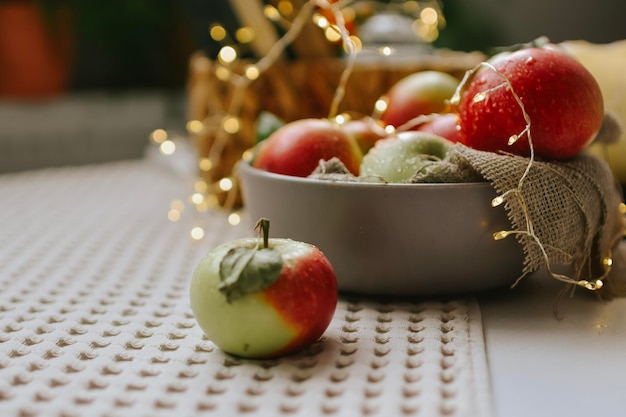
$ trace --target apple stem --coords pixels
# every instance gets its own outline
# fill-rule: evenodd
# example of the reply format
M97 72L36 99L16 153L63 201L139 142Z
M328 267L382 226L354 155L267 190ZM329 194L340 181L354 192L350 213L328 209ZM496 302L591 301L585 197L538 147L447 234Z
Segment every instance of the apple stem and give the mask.
M258 234L260 238L262 234L263 240L263 248L268 248L269 244L269 227L270 223L269 219L265 218L262 218L257 221L254 230L258 231Z

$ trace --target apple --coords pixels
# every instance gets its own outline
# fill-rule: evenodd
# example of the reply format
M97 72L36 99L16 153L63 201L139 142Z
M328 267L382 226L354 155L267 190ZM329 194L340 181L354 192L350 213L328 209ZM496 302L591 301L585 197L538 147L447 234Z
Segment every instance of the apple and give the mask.
M262 231L263 237L238 239L221 245L212 250L200 261L193 274L190 286L190 305L197 322L208 338L226 353L247 358L267 358L290 354L305 348L320 338L331 322L338 300L338 291L336 277L330 262L318 248L310 244L289 239L268 237L269 219L260 219L255 229Z
M383 138L388 135L383 126L379 122L372 118L368 117L365 117L360 119L349 120L341 125L341 130L354 137L363 154L367 153L375 144L378 140Z
M318 165L320 160L328 160L337 156L351 173L358 176L360 163L363 155L354 137L341 130L337 124L327 119L300 119L286 124L275 131L258 145L252 160L252 166L258 169L280 174L302 177L308 177Z
M452 143L444 138L423 132L415 131L406 131L378 141L374 147L364 156L361 168L361 177L379 177L388 182L396 183L408 181L417 173L434 162L445 158Z
M387 107L379 118L387 125L399 127L417 117L423 115L447 112L448 108L448 100L453 96L459 84L460 80L450 74L441 71L428 70L413 73L397 81L386 94Z
M597 81L583 65L571 56L555 48L549 47L539 48L533 47L499 55L490 62L498 73L490 68L482 68L473 77L462 95L458 106L460 131L460 141L469 147L486 151L503 151L525 156L530 154L528 135L524 131L527 124L520 106L509 88L505 86L503 76L509 80L513 90L519 97L530 120L530 129L533 147L536 157L548 160L565 160L578 154L593 140L601 126L604 114L603 97ZM518 137L517 141L510 145L508 139Z
M416 130L436 135L447 139L453 142L459 142L460 139L459 134L459 118L458 114L452 112L433 115L432 119L417 126Z

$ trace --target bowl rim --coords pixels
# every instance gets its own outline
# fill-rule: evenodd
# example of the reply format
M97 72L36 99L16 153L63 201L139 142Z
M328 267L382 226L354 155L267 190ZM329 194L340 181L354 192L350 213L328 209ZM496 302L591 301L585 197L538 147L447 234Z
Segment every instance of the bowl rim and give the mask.
M324 180L312 178L292 176L270 172L253 167L250 160L241 159L237 164L238 170L244 170L255 176L277 181L324 186L358 188L405 188L409 189L414 188L435 188L439 189L454 188L493 188L493 185L487 180L479 182L437 183L402 183L380 182L373 182Z

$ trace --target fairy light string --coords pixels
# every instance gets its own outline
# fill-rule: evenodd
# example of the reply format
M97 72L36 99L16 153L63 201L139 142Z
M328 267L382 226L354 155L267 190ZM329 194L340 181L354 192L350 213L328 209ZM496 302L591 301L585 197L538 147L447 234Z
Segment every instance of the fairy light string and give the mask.
M510 136L507 143L511 146L523 137L527 139L530 149L527 166L518 181L517 186L495 197L491 202L492 207L497 207L508 202L510 198L515 199L523 213L526 230L501 230L493 234L494 240L501 240L513 235L525 235L532 239L541 252L547 272L552 278L570 285L574 288L579 287L592 291L600 290L604 285L604 280L610 272L613 263L612 254L608 254L602 258L603 273L598 277L589 279L576 279L564 274L555 272L553 268L545 246L535 231L534 227L522 189L525 182L535 161L535 156L531 130L532 121L526 110L522 100L513 87L511 81L491 64L487 62L482 62L466 72L455 92L449 101L454 107L459 105L464 87L477 71L484 69L492 71L502 79L502 83L475 95L471 100L478 102L485 100L491 92L504 88L510 92L521 111L524 119L525 125L521 132ZM511 286L516 287L528 273L523 273ZM623 213L626 209L619 207ZM551 248L557 250L559 248Z

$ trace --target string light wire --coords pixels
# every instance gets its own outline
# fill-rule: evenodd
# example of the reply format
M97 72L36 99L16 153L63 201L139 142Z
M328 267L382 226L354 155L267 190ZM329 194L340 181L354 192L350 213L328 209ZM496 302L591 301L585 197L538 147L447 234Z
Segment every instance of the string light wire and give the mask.
M486 99L489 94L502 88L506 88L510 92L521 111L525 122L524 128L517 134L512 135L508 140L508 146L512 145L525 136L528 142L530 151L526 167L518 182L517 187L507 191L493 199L491 203L493 208L507 202L508 198L515 198L521 209L526 225L526 230L504 230L494 233L493 238L497 240L504 239L512 235L525 235L533 240L541 252L547 272L552 278L574 286L571 288L581 287L591 291L600 290L604 285L603 281L609 273L612 265L612 259L610 255L603 258L603 272L601 276L592 280L580 279L575 279L567 275L555 272L552 266L546 247L535 232L533 224L522 189L525 182L535 161L535 156L531 130L531 119L526 110L522 100L513 87L509 78L500 72L491 64L487 62L482 62L466 72L455 92L449 101L454 107L459 105L464 87L477 71L484 69L492 71L501 79L502 83L477 94L472 99L475 103ZM511 285L515 287L528 273L524 273Z

